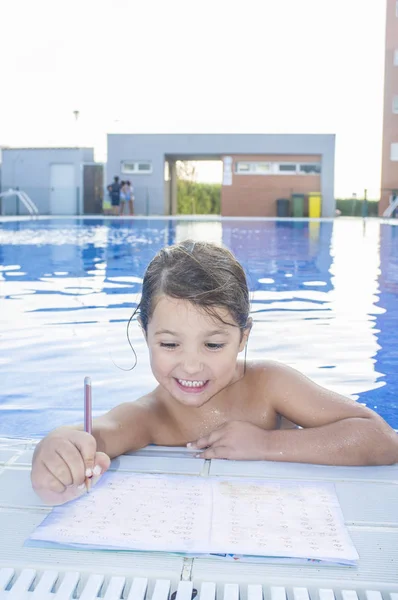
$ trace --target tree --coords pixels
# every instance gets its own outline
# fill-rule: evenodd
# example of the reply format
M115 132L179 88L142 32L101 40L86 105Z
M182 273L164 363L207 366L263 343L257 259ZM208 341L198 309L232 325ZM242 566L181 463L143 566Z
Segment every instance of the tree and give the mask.
M177 161L176 163L177 179L187 181L196 181L196 166L195 162L191 161Z
M220 214L221 184L215 184L201 183L185 180L177 180L177 210L179 214Z
M196 164L192 161L177 161L176 165L177 175L177 212L180 214L220 214L221 184L198 183L196 180Z

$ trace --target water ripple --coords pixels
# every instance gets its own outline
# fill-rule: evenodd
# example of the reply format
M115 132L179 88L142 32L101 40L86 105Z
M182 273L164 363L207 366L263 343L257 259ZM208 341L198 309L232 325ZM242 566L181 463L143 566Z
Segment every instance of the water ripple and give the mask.
M0 436L23 437L41 436L57 425L82 420L82 381L87 373L93 377L95 410L97 415L119 403L137 398L156 385L150 369L146 346L136 321L131 324L130 336L138 356L138 366L132 371L124 371L135 363L126 337L127 323L140 298L142 279L147 264L162 246L187 238L208 239L223 243L235 253L247 272L251 293L254 324L248 350L249 358L267 357L288 363L323 385L352 397L376 410L394 427L398 428L398 276L398 228L375 220L339 219L334 222L313 223L286 221L197 221L159 220L115 221L76 219L65 220L50 219L33 222L25 221L0 223L0 289L3 307L0 312L2 387L0 402Z

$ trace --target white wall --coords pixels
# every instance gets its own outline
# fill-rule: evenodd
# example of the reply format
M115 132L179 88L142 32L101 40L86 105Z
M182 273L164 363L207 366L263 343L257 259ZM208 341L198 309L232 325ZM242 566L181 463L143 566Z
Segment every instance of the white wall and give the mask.
M75 170L76 212L81 214L83 193L82 182L82 163L94 161L94 152L92 148L15 148L2 150L2 171L1 190L5 191L10 188L18 188L28 194L37 206L40 214L50 214L50 178L51 164L58 163L67 163L74 164ZM13 199L7 199L2 201L2 214L27 214L25 207Z

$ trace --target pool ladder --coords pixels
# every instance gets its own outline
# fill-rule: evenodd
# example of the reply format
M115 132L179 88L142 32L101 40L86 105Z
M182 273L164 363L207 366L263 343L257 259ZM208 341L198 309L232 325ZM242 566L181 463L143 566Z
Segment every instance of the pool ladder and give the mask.
M20 190L15 190L11 188L5 192L0 193L0 199L3 198L13 197L16 196L24 205L31 216L38 216L39 214L38 208L31 198L29 197L27 193Z

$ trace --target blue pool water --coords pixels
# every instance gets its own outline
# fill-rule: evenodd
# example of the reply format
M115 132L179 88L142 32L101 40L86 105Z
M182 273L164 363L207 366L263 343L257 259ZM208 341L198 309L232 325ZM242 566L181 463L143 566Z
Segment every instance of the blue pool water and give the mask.
M223 243L233 251L245 267L251 287L254 325L249 344L248 358L266 357L288 363L323 385L353 398L376 410L394 427L398 429L398 227L373 220L338 219L334 222L313 223L288 221L225 220L217 221L151 219L123 220L81 219L48 219L36 221L0 221L0 289L1 295L0 330L0 437L40 437L58 425L81 421L83 380L86 374L92 377L95 414L99 414L122 402L136 399L156 385L149 367L145 344L135 322L129 335L139 358L137 368L128 372L134 361L126 336L126 325L139 296L143 274L148 262L161 247L187 238L206 239Z

